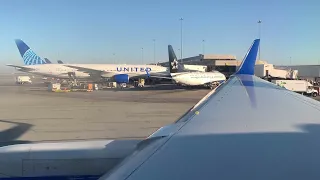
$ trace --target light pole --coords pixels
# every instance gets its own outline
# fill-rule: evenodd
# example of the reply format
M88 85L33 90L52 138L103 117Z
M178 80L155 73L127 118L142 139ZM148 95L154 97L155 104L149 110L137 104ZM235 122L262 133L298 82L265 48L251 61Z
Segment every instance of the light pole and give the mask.
M180 55L180 60L181 58L180 49L178 49L178 51Z
M320 60L318 58L318 77L320 77L320 65L319 67L320 63ZM318 81L318 80L317 79L317 81Z
M290 58L290 67L292 65L291 56Z
M183 50L182 46L184 45L182 45L183 41L182 28L182 23L184 19L182 18L178 19L180 20L180 28L181 38L180 51L181 49L180 54L180 61L182 61L183 54Z
M262 21L260 20L256 23L258 23L258 38L261 39L261 25ZM259 45L259 60L261 60L261 50L260 49L261 45Z
M320 66L319 66L320 64L320 60L318 58L318 74L317 83L318 81L319 76L320 78Z
M205 40L203 38L202 43L202 52L204 56L205 53Z
M156 63L156 46L155 39L153 39L154 49L154 63Z
M116 65L115 53L113 53L113 60Z
M142 56L142 64L144 64L144 48L142 46L141 50Z

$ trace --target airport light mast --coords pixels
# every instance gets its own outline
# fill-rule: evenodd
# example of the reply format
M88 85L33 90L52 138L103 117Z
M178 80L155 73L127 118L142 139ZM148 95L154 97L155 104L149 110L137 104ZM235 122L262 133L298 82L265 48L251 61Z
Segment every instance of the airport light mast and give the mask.
M142 55L141 53L142 56L142 64L144 64L144 48L142 46L141 51Z
M157 40L153 39L154 51L154 62L156 65L156 46L155 41Z
M205 52L205 40L203 38L202 43L202 53L204 56Z
M183 55L182 45L183 41L182 28L182 23L184 19L182 17L179 19L181 23L180 24L181 38L181 43L180 47L181 45L180 50L180 58L181 56L180 61L182 61Z
M260 20L256 23L258 23L258 38L261 39L261 25L262 21ZM261 60L261 49L260 51L261 43L259 46L259 60Z

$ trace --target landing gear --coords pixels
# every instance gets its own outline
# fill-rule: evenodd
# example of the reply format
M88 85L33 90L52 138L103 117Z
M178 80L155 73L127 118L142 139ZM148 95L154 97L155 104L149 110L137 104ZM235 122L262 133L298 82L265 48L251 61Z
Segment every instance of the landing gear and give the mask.
M75 72L68 72L68 76L70 81L69 85L73 86L77 86L78 84L76 77L76 76Z
M126 88L127 87L127 83L121 83L119 84L120 88Z
M214 89L221 84L218 82L213 82L211 83L207 86L211 89Z

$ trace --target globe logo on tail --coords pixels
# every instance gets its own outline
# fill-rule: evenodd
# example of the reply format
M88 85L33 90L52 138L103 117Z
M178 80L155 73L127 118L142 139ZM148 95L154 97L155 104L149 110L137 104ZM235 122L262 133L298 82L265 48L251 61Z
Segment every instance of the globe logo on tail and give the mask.
M30 49L28 50L27 50L23 56L24 63L27 65L45 64L45 61L43 60L38 56Z

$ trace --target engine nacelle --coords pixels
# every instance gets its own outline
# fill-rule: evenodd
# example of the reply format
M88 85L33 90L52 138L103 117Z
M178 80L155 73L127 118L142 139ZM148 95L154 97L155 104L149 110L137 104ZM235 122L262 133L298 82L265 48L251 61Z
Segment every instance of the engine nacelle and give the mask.
M129 83L129 75L127 74L118 74L114 76L114 78L115 82L120 83Z

